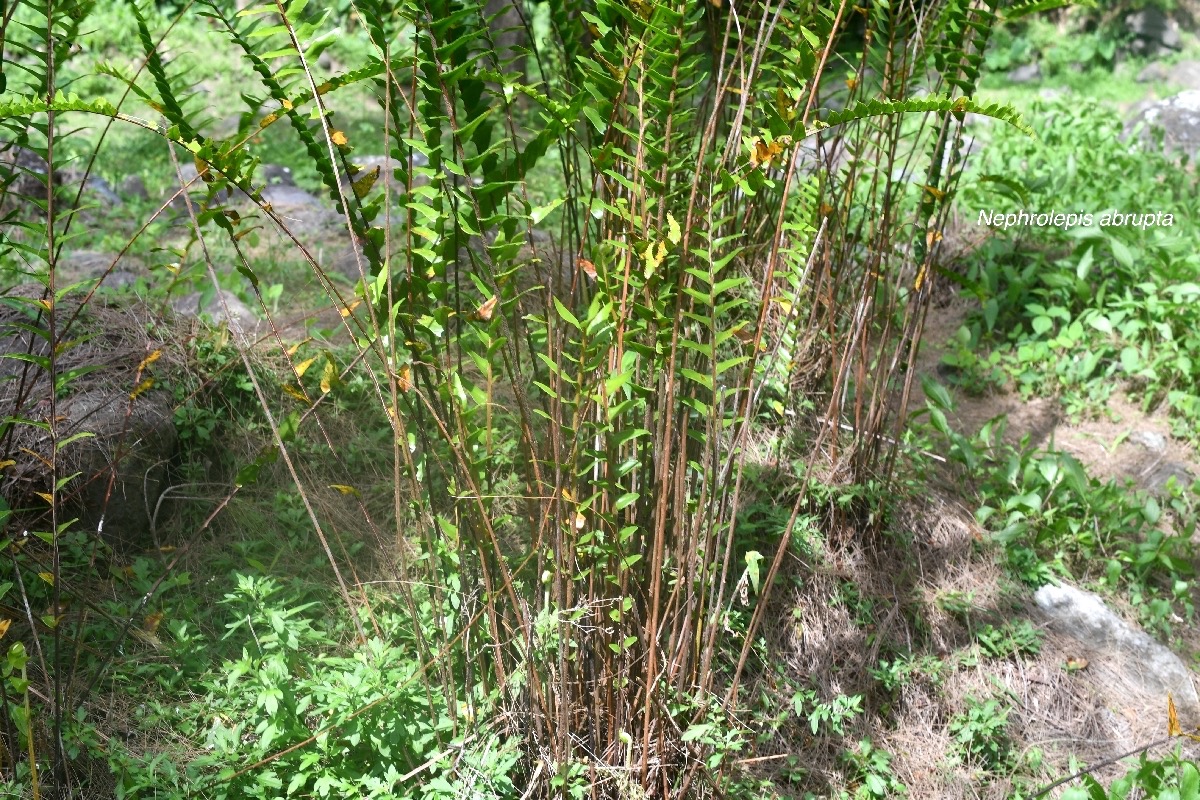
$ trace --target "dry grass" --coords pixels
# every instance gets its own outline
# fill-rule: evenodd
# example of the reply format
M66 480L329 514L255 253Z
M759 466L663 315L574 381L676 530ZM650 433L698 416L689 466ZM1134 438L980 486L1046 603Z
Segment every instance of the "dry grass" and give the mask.
M899 534L867 546L859 536L813 554L812 563L790 558L783 580L796 587L778 599L766 637L770 659L780 664L789 683L810 687L824 701L840 695L863 695L865 713L847 728L845 737L808 735L806 720L796 720L750 757L789 753L798 757L809 773L797 791L826 796L852 779L840 754L866 735L894 756L892 768L914 798L1006 798L1016 787L1011 776L987 773L960 759L949 726L954 717L965 712L969 698L996 698L1010 710L1008 728L1017 775L1025 774L1026 786L1049 783L1070 771L1071 757L1092 764L1163 736L1166 723L1165 698L1147 696L1126 683L1115 668L1099 663L1071 673L1064 666L1080 649L1072 640L1047 629L1030 597L1006 583L1003 572L966 507L950 494L906 498L900 505L890 527ZM1041 652L1002 659L984 657L973 644L972 628L1025 618L1041 631ZM942 663L936 674L916 671L890 695L869 670L904 653ZM776 677L764 673L746 696L765 691L786 708L791 696ZM1031 776L1025 759L1037 749L1044 754L1044 772ZM776 761L754 763L757 773L780 778ZM1123 765L1109 765L1096 774L1105 781L1124 773ZM847 600L847 586L866 604L860 615ZM964 612L948 599L970 607Z

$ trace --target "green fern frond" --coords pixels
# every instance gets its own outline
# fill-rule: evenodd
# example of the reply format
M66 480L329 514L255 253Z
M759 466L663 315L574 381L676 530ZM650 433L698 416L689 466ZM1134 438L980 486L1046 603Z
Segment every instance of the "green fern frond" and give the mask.
M1078 6L1090 8L1098 7L1095 0L1026 0L1026 2L1017 3L1003 12L1002 20L1007 22L1022 18L1031 14L1054 10L1070 6Z
M848 108L830 113L820 124L809 128L802 133L805 138L827 128L857 120L903 113L947 112L960 115L968 112L993 118L1011 125L1029 136L1036 138L1036 133L1023 119L1021 114L1010 105L997 103L984 105L972 99L961 97L953 99L937 95L928 97L899 100L882 100L874 99L858 102Z

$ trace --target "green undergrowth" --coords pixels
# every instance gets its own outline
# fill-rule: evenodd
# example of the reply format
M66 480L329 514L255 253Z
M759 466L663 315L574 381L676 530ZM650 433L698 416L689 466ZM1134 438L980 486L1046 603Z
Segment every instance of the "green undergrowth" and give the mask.
M1088 475L1084 465L1067 453L1031 447L1028 438L1015 445L1003 443L1005 418L989 421L978 433L968 436L953 430L946 420L954 402L945 388L927 381L925 387L928 402L921 415L928 415L932 428L950 441L949 456L970 478L978 497L977 521L990 531L1013 578L1032 589L1061 579L1085 584L1128 601L1149 628L1170 635L1175 624L1193 625L1196 562L1191 542L1196 529L1200 504L1200 482L1182 486L1172 477L1161 497L1116 480L1102 481Z
M1093 224L1070 227L1016 227L998 231L967 258L960 272L948 273L980 304L954 338L943 361L954 373L951 381L976 392L1013 384L1023 397L1058 396L1070 415L1097 414L1120 387L1139 397L1146 412L1165 404L1176 436L1196 443L1200 422L1200 235L1196 233L1197 177L1180 159L1123 139L1119 117L1096 103L1074 100L1042 104L1035 113L1040 139L1036 143L999 134L983 152L973 183L963 194L959 210L975 228L980 212L1092 214ZM1173 215L1172 226L1102 225L1105 213Z

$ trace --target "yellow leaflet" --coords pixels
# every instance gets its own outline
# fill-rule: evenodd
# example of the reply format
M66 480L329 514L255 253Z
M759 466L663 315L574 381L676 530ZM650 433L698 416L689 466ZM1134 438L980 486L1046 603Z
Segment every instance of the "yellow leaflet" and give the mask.
M331 134L331 139L336 146L345 146L348 142L346 135L341 130L334 130Z
M288 348L286 352L289 357L294 357L297 352L302 345L312 340L310 338L306 338L306 339L300 342L294 344Z
M0 620L0 638L2 638L7 632L11 624L11 620L5 619Z
M130 399L133 400L138 397L153 386L155 382L153 378L147 378L139 383L139 384L130 394Z
M330 392L337 379L337 370L332 358L327 357L326 363L322 375L320 386L322 393L326 394Z
M12 466L16 464L15 460L9 459L8 460L0 461L0 469L3 469L7 467Z
M923 285L927 271L928 262L922 264L914 281L914 291L920 291Z
M161 357L162 353L161 348L160 350L156 350L143 359L136 369L140 372L150 365L157 361Z
M352 486L340 484L330 484L329 488L333 489L344 495L352 495L356 497L360 497L360 492Z
M1184 736L1195 741L1200 742L1200 736L1183 731L1179 723L1176 708L1171 693L1168 693L1168 735L1173 737L1178 736Z
M313 363L316 361L316 357L312 357L302 362L296 366L296 373L298 377L302 377Z
M677 245L681 240L682 234L680 226L672 214L668 213L667 217L668 227L668 239L672 245Z
M52 573L48 572L39 572L38 575L43 581L52 586L54 585L54 577Z

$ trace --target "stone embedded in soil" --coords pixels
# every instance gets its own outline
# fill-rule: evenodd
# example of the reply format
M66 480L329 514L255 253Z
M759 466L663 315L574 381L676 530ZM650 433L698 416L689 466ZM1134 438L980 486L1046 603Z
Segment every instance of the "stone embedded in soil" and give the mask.
M233 333L246 336L253 336L257 331L259 320L252 310L232 292L223 289L207 303L201 306L202 292L194 292L173 301L171 305L176 314L185 317L206 319L216 326L225 321Z
M1087 673L1094 680L1106 680L1110 675L1114 685L1109 687L1113 696L1120 696L1131 687L1153 696L1160 696L1165 707L1167 693L1171 693L1180 712L1187 720L1200 721L1200 700L1194 687L1192 674L1176 655L1144 631L1119 617L1099 596L1068 585L1054 586L1047 585L1036 591L1034 599L1054 630L1075 640L1092 665L1103 669L1092 669Z
M1183 488L1191 486L1194 480L1194 476L1185 465L1172 461L1161 461L1153 466L1141 477L1142 484L1150 491L1157 494L1165 493L1172 478L1174 478L1177 486Z
M1166 451L1167 440L1165 436L1157 431L1149 430L1142 430L1132 433L1129 437L1129 441L1133 443L1141 445L1151 452L1156 453L1162 453Z

